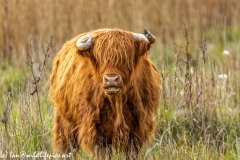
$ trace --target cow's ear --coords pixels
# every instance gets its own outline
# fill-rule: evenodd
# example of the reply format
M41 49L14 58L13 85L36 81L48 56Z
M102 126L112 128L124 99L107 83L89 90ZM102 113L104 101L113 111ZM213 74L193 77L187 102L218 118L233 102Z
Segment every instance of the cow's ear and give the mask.
M151 47L151 44L148 42L142 40L140 41L136 41L135 44L136 51L137 55L141 56L147 54L149 51Z

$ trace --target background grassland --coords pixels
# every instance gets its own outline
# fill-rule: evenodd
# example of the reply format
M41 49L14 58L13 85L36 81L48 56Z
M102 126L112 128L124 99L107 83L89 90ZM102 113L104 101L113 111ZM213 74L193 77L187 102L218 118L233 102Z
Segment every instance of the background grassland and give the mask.
M46 151L51 154L55 153L52 144L53 106L48 95L48 87L46 83L51 71L51 64L56 54L66 41L76 36L80 33L100 28L118 28L135 32L141 32L145 28L149 30L157 37L157 41L153 46L150 56L157 67L162 78L161 91L161 105L156 120L159 125L156 137L150 146L141 152L139 159L240 159L240 89L239 85L240 67L240 3L236 0L202 0L198 1L192 0L179 1L171 0L139 0L133 1L123 0L119 1L115 0L54 0L50 1L40 0L0 0L0 129L0 154L9 153L19 154L23 152L30 154L41 151ZM92 159L87 153L82 152L78 155L80 159ZM117 153L113 159L121 159L121 153ZM222 54L224 50L230 51L228 55ZM40 76L40 82L33 84Z

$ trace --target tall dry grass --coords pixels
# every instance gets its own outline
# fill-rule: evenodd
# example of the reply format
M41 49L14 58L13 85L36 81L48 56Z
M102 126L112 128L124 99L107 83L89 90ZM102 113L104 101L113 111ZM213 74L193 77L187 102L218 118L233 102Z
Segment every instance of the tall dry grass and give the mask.
M223 28L227 26L238 27L240 17L239 13L240 9L240 5L237 0L203 0L199 1L189 0L182 1L166 0L153 0L147 1L141 0L133 1L121 0L123 1L111 0L72 0L74 1L58 0L47 1L39 0L31 0L33 1L23 0L19 1L15 0L1 0L0 15L0 46L0 54L2 58L6 57L10 58L23 57L25 59L29 43L33 42L33 44L38 45L46 41L49 34L54 34L55 42L54 46L58 50L65 41L83 32L100 28L119 28L136 32L141 32L145 27L156 35L159 44L172 43L181 36L182 24L184 22L195 39L201 35L202 28Z

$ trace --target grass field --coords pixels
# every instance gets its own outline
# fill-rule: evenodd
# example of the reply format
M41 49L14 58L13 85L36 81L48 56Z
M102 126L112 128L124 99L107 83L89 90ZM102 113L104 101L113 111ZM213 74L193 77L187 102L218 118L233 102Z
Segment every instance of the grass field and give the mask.
M166 0L155 0L145 1L141 0L131 1L124 0L120 1L112 0L75 0L71 1L61 0L46 1L42 0L0 0L0 159L12 158L19 159L34 159L38 157L54 159L60 156L72 156L70 155L57 155L52 145L53 107L48 94L49 87L47 81L51 71L52 62L56 54L65 42L83 32L101 28L118 28L140 33L145 28L151 31L157 38L157 42L153 45L151 54L149 55L157 67L162 78L161 88L160 109L155 118L158 124L158 131L155 139L149 147L143 149L138 159L164 159L168 160L173 159L183 160L188 159L210 160L227 159L240 159L240 34L240 3L236 0L221 1L217 0L203 0L199 1L189 0L182 1ZM79 159L94 159L83 151L78 155ZM117 153L112 159L121 159L121 153Z

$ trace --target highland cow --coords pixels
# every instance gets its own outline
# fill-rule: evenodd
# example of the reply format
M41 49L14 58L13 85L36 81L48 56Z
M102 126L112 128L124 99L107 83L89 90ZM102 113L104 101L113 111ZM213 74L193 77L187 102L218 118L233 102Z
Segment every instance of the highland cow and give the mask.
M102 29L82 34L65 43L60 51L55 58L51 76L49 81L51 85L50 92L55 109L54 130L54 146L59 153L67 153L74 150L78 151L80 148L91 153L96 156L109 156L112 152L121 150L127 158L137 155L143 146L147 146L154 136L156 128L156 123L153 118L157 112L159 106L160 86L160 78L158 73L148 56L151 48L151 44L155 42L155 38L149 31L145 30L143 34L134 33L117 29Z

